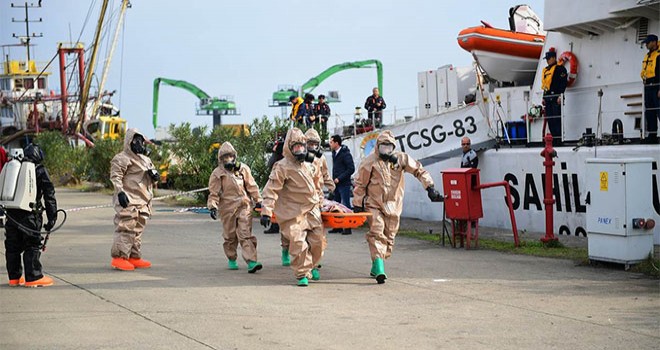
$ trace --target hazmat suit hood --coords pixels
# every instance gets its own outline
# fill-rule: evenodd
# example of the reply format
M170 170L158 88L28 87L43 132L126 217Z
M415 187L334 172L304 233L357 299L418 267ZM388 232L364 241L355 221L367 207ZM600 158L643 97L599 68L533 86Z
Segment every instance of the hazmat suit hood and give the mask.
M301 130L297 128L293 128L288 131L285 139L285 143L283 151L284 158L285 158L292 162L298 163L298 161L294 155L291 150L291 146L296 143L301 143L306 145L307 140L305 136Z
M320 144L321 143L321 139L319 134L315 129L311 128L307 130L304 135L308 141L316 142Z
M146 141L147 140L142 133L140 133L138 129L134 128L129 128L126 132L124 140L123 149L123 151L132 156L134 156L139 158L137 154L131 149L131 143L136 135L140 135Z
M226 141L227 142L223 142L218 151L217 159L219 165L223 165L222 160L222 158L226 155L232 155L237 156L237 152L233 146L230 142Z
M376 151L380 144L389 143L393 144L396 150L396 141L393 134L390 130L385 130L378 136L376 146Z
M307 152L312 152L313 154L316 158L320 158L322 156L323 152L321 145L321 140L320 136L316 130L312 128L309 128L305 133L305 137L307 138L307 142L315 142L319 145L317 149L313 151L308 148Z

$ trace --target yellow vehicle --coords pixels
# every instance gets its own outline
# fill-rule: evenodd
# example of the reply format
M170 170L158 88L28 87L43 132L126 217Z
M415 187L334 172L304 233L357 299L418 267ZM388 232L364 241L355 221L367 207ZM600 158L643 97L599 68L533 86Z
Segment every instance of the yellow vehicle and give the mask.
M124 119L117 116L101 116L85 123L85 129L88 134L92 136L94 140L105 139L118 140L125 134L127 127L127 121Z

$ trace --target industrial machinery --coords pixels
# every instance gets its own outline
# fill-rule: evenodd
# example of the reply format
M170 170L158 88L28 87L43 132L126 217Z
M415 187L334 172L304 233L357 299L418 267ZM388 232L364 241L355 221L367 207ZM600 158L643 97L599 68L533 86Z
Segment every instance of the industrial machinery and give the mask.
M200 100L196 115L213 115L213 128L222 124L221 119L221 115L238 115L237 109L232 97L230 96L211 97L205 92L193 84L182 80L176 80L159 77L154 80L153 99L153 127L157 128L157 113L159 94L159 88L161 83L180 88L185 90L195 95Z

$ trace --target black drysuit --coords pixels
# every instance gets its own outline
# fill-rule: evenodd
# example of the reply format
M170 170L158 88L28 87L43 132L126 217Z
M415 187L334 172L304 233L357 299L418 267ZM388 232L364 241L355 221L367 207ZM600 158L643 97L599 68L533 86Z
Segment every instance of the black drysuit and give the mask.
M40 261L42 238L40 233L27 231L17 226L12 220L8 219L5 226L6 231L5 236L6 264L9 280L18 279L22 276L24 266L26 283L43 278L42 266ZM57 216L57 206L54 186L45 167L41 164L35 164L36 190L36 205L34 211L26 211L18 209L6 209L7 215L25 227L35 231L40 231L43 223L42 214L44 207L49 221L54 221ZM21 253L23 261L21 265Z

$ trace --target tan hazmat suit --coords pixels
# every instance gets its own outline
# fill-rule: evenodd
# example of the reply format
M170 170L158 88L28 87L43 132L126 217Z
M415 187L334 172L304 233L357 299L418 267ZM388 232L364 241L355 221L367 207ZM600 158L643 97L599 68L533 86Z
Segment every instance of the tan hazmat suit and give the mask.
M207 204L208 209L217 209L223 225L223 235L224 241L223 246L226 257L231 260L237 260L237 248L240 243L244 261L257 261L257 239L252 233L252 217L251 213L253 204L260 203L262 199L257 185L248 166L241 163L238 169L228 170L223 165L222 158L226 155L236 155L236 151L230 142L224 142L219 149L217 158L219 163L209 178L209 194Z
M111 163L110 177L114 187L113 205L116 213L114 219L115 228L113 244L111 250L111 257L116 258L141 258L141 235L151 214L151 203L153 196L153 186L154 182L146 171L156 169L149 157L132 151L130 145L135 135L143 135L136 129L131 128L127 130L124 140L123 151L114 156ZM117 195L122 191L127 195L129 202L128 208L123 208L119 203Z
M315 156L312 164L314 167L314 174L315 184L319 198L319 208L323 207L323 201L324 197L323 186L327 188L329 192L334 192L336 186L332 178L329 173L327 162L325 155L321 154L320 158ZM326 230L322 227L322 245L320 253L316 247L311 248L313 264L314 267L318 266L322 258L324 252L327 247L327 239ZM316 130L310 127L305 133L308 142L314 142L318 143L320 148L321 140L320 136Z
M417 160L402 152L393 152L397 160L396 164L380 159L378 152L378 146L382 143L389 143L396 145L395 139L390 130L382 132L378 137L374 152L365 158L361 163L357 171L352 203L354 207L364 207L366 212L370 212L372 216L369 221L370 229L366 236L370 251L372 261L378 258L386 259L391 256L396 234L399 227L404 191L404 172L410 173L420 181L425 189L434 185L433 180L430 175Z
M283 151L284 158L274 164L268 181L262 192L263 196L262 215L271 217L275 213L282 234L289 242L289 253L292 257L291 267L297 279L311 276L310 272L313 266L311 249L315 249L320 256L322 252L323 227L320 211L318 191L315 182L313 164L296 160L290 148L295 143L306 144L306 139L301 130L297 128L288 130Z

